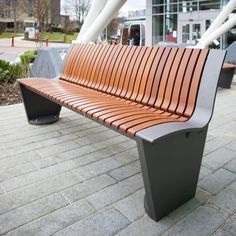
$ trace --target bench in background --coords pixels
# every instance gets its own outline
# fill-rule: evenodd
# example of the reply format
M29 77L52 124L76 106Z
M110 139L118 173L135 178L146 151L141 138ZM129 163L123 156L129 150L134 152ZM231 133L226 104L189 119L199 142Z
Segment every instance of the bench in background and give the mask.
M208 126L213 110L218 80L224 58L225 52L218 50L209 50L155 47L117 46L78 44L73 47L67 59L63 74L58 80L51 80L40 78L19 80L24 103L29 123L34 124L47 124L55 122L59 119L59 114L62 106L66 107L82 114L118 132L136 140L142 169L145 191L145 198L144 203L146 211L153 220L158 220L191 198L195 195Z

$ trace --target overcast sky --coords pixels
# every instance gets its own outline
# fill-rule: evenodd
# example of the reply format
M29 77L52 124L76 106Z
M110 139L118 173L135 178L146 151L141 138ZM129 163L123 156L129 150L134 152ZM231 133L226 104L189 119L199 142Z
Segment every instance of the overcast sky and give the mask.
M127 0L127 1L124 6L123 6L121 10L122 12L126 12L130 10L144 9L146 5L146 0ZM65 1L66 0L61 0L62 4L63 5ZM98 1L100 0L96 0ZM63 9L62 10L63 12Z

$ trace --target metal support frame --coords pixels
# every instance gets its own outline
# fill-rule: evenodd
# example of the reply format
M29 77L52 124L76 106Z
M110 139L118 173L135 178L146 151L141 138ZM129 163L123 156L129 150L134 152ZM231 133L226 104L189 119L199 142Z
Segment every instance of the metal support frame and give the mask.
M142 170L145 189L145 195L144 204L146 212L153 220L157 221L187 201L195 196L198 179L207 131L207 127L199 131L191 132L186 131L182 133L175 134L162 138L155 144L146 141L141 139L137 139L137 144Z
M21 94L22 92L23 101L29 123L35 125L40 125L51 124L56 122L59 120L59 116L61 108L61 105L59 105L51 101L44 97L39 95L35 92L31 91L24 86L20 84Z

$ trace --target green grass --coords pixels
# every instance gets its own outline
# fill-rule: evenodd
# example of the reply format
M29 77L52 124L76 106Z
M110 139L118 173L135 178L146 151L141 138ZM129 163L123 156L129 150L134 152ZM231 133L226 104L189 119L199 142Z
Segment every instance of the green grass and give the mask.
M12 37L12 33L6 32L4 33L0 33L0 39L2 39L7 38L5 39L10 38ZM14 36L17 37L23 36L23 34L17 33L15 33Z
M63 41L64 39L64 34L60 33L49 33L43 32L45 33L41 33L40 36L40 40L46 40L47 36L49 40L49 42L52 41ZM73 34L75 35L66 35L66 43L71 43L71 41L76 39L77 38L77 34Z

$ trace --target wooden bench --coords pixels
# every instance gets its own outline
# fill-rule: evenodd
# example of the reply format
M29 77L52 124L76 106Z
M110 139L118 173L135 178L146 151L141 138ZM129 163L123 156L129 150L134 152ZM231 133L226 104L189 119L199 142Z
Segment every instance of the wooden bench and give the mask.
M209 50L155 47L117 46L94 45L86 44L82 45L78 44L72 48L62 74L59 80L50 80L41 78L25 79L19 80L29 124L46 124L56 122L59 118L59 114L62 106L66 107L82 114L127 136L136 140L142 169L145 191L145 198L144 203L146 211L153 220L158 220L194 196L197 184L209 121L212 115L218 80L224 58L226 52L218 50Z
M220 76L219 83L218 82L219 87L224 88L230 88L232 83L233 78L235 73L236 65L228 63L224 63L222 69Z

